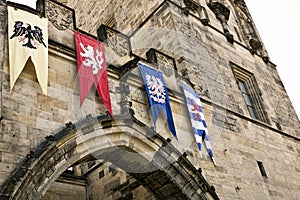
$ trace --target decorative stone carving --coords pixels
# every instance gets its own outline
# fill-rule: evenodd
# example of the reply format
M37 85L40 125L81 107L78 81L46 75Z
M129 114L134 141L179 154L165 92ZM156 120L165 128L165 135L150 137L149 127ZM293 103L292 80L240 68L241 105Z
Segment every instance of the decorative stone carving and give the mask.
M276 127L277 127L277 129L282 131L281 122L281 120L277 118L271 117L272 121L274 122Z
M135 116L138 116L144 119L149 120L150 120L149 113L149 109L150 109L148 101L146 92L143 86L138 88L137 88L134 90L132 96L131 94L131 99L133 103L133 107L135 114Z
M107 29L107 40L109 47L111 47L118 56L123 56L127 55L129 51L130 51L128 46L128 42L127 38L122 36L121 34L117 34L117 33L109 29Z
M230 20L229 19L230 14L230 10L222 3L218 1L220 0L210 0L209 4L208 2L208 7L215 13L216 17L220 20L221 15L223 15L224 16L226 21Z
M238 5L240 5L244 7L246 7L246 4L244 0L234 0L234 3Z
M125 65L129 66L131 62L131 45L130 40L128 36L106 25L102 24L97 30L97 39L105 43L106 47L106 54L107 62L117 68L124 68L124 64Z
M175 62L173 58L165 54L164 53L154 49L150 49L146 54L147 58L148 61L153 63L157 64L157 68L161 70L165 76L170 77L174 75L174 70L176 70Z
M128 84L123 81L125 81L127 80L124 80L119 83L119 87L116 87L116 92L119 93L120 97L120 101L117 103L120 105L121 109L121 113L124 114L128 114L131 108L132 104L132 103L129 98L130 93L130 89Z
M196 11L200 6L201 5L196 2L192 0L184 0L184 5L185 3L186 7L194 11Z
M209 19L208 14L205 8L206 7L200 6L197 10L198 14L200 18L200 22L201 21L203 25L207 26L209 23Z
M174 75L174 65L171 59L169 59L164 56L160 54L157 55L157 59L159 67L159 68L163 73L165 75L168 77L172 77L170 76Z
M262 46L261 42L260 42L256 39L255 38L251 38L249 41L249 43L253 50L258 50L262 48Z
M196 2L192 0L185 0L183 1L186 7L183 8L183 13L187 15L191 12L188 11L196 12L198 15L203 25L207 26L209 22L208 15L205 8L199 3Z
M269 62L269 58L268 54L265 49L265 48L262 43L258 36L257 30L255 28L251 15L250 15L245 3L244 0L235 0L234 2L235 6L235 10L238 16L238 20L240 24L243 35L243 37L245 41L248 45L250 53L254 54L256 53L261 56L264 62L267 63Z
M219 0L210 0L209 4L208 2L208 6L215 14L217 19L220 21L223 28L224 33L226 38L228 42L232 43L234 42L233 35L230 33L229 28L227 23L228 19L229 21L230 11L223 3L219 2Z
M62 30L71 29L73 28L73 11L57 4L53 2L48 0L47 2L46 0L46 16L49 20L58 30Z

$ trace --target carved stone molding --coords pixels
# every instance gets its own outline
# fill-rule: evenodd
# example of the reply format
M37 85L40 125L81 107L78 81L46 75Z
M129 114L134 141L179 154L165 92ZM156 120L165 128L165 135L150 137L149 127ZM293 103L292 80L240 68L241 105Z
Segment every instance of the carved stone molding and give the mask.
M209 19L208 14L205 8L206 7L200 6L197 10L200 20L201 21L203 25L207 26L209 23Z
M163 73L164 74L168 77L172 77L170 76L174 75L174 65L172 60L167 58L164 56L160 54L158 54L157 57L159 68Z
M255 50L258 50L262 48L262 46L261 42L254 38L251 38L249 41L250 46Z
M233 35L230 33L229 28L227 22L229 20L230 12L229 8L228 8L219 0L210 0L209 4L208 2L208 7L214 12L216 17L221 23L223 30L225 34L225 36L228 42L232 43L234 42Z
M272 117L271 118L273 122L274 122L276 127L277 127L277 129L282 131L281 123L281 119L276 118Z
M131 45L130 41L129 36L126 35L106 25L102 24L97 30L97 34L98 40L105 43L107 48L106 49L106 54L108 59L107 62L114 66L118 68L123 68L124 65L128 66L132 65L131 64L127 62L131 62Z
M225 32L225 36L228 42L233 43L234 42L234 38L232 34L227 30L225 31L223 32Z
M47 2L46 0L46 16L49 20L58 30L62 30L71 29L73 28L73 11L66 8L60 5L48 0Z
M230 14L230 10L222 3L217 0L212 0L208 3L208 7L215 13L216 17L220 20L219 18L221 14L222 15L224 16L226 21L228 21Z
M184 5L185 3L186 7L194 11L196 11L200 6L200 4L192 0L184 0Z
M157 65L157 68L161 70L165 76L170 77L174 75L175 70L177 70L176 66L175 61L173 58L166 54L155 49L151 49L146 53L147 59L148 61Z
M128 44L128 40L127 38L122 36L122 35L115 32L111 30L107 29L107 38L108 44L114 51L118 56L123 56L127 55L130 50L129 51Z
M234 0L234 2L236 5L240 5L241 6L246 7L246 4L244 0Z

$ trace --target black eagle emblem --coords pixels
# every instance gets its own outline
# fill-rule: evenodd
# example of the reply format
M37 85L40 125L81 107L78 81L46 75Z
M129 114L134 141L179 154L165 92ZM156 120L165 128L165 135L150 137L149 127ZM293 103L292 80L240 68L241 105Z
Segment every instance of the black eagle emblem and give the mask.
M19 42L25 43L27 38L27 43L21 45L23 46L34 49L36 49L40 42L45 48L46 47L43 37L42 29L35 25L33 30L30 24L25 24L25 26L24 27L24 23L20 21L15 21L14 30L12 36L9 38L11 39L18 36Z

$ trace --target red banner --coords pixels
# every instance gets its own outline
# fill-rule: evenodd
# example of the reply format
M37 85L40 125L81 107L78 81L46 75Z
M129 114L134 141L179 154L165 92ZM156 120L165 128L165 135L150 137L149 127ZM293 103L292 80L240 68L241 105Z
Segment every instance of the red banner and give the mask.
M100 42L86 35L74 31L76 45L77 59L79 80L80 90L80 106L81 106L89 92L93 84L95 85L96 89L109 113L113 116L111 105L109 90L107 74L107 69L103 43Z

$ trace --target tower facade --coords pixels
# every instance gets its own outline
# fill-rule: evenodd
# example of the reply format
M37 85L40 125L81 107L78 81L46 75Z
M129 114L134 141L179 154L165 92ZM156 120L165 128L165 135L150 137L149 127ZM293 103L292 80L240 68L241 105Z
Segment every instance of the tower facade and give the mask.
M46 0L37 2L36 9L12 2L0 1L0 36L1 89L0 178L0 199L280 199L299 199L300 170L298 166L300 153L300 126L299 121L278 74L258 33L244 0L172 0L132 1L110 0L94 1L74 0L62 1ZM41 87L40 69L33 56L28 59L15 83L11 88L12 71L11 59L20 55L11 53L12 47L10 41L15 38L6 30L10 25L8 8L20 12L27 12L47 20L47 52L48 64L47 95ZM101 95L97 93L97 85L93 86L81 106L79 76L74 31L92 38L104 44L108 78L109 93L113 116L108 112ZM149 101L138 63L143 63L163 75L177 137L169 131L170 118L161 112L155 121L152 114L153 105ZM182 87L183 83L199 94L207 127L210 145L202 148L201 155L195 139L186 99ZM209 154L209 149L214 153L214 161ZM208 141L203 138L202 147Z

